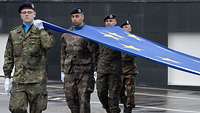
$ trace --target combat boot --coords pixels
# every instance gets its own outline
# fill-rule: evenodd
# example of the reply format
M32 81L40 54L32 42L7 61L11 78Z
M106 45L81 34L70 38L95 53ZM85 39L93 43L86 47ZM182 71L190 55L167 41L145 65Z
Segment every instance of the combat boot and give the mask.
M124 106L124 113L132 113L132 107L127 107L125 104Z

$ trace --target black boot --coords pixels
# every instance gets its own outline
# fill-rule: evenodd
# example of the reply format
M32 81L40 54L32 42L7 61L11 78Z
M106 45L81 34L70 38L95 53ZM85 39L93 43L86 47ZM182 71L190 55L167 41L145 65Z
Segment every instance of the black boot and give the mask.
M124 106L124 113L132 113L132 108L130 107Z
M111 113L109 108L106 108L106 112L109 113Z

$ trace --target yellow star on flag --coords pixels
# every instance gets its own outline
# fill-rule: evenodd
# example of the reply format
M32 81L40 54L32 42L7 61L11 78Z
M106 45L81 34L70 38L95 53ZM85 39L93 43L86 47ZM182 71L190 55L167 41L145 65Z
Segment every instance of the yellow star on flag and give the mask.
M123 36L116 34L118 33L111 32L107 32L110 34L119 38L125 38Z
M116 40L119 40L119 38L107 33L99 32L102 34L106 37L112 38Z
M131 49L137 51L141 51L142 49L134 47L135 46L130 45L120 44L126 48Z
M178 61L165 57L160 57L162 60L170 62L177 63L177 64L181 62L178 62Z
M141 39L138 37L134 35L129 33L128 36L135 39L140 41Z

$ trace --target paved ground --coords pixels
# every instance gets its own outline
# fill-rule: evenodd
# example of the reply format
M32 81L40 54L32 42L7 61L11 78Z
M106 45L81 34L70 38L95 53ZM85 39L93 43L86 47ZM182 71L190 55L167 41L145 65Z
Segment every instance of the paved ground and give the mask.
M136 107L133 111L133 113L200 113L200 91L193 91L179 90L161 89L153 88L141 87L137 87L136 90ZM50 83L48 86L49 97L48 108L44 113L70 113L70 112L65 102L64 95L62 87L62 84L54 83ZM9 97L4 94L3 89L3 83L0 79L0 113L9 113L8 109L7 109L9 98ZM96 91L92 94L91 105L91 113L105 113L105 112L102 108L97 96ZM120 105L121 109L123 109L123 105Z

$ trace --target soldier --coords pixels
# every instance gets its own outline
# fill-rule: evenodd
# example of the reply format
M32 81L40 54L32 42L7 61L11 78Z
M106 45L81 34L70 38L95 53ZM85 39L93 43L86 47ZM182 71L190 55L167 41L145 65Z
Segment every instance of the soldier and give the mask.
M103 45L99 45L99 53L97 69L97 92L99 99L107 113L120 113L119 102L120 93L121 85L121 53L117 51L115 51ZM110 15L105 17L104 22L106 27L111 27L116 25L117 24L117 20L115 15Z
M23 22L23 24L15 28L14 30L10 31L6 47L4 59L5 59L3 68L5 76L5 90L8 94L10 90L10 95L9 110L13 113L27 113L28 104L30 113L42 113L42 111L46 109L47 102L46 98L47 98L46 84L47 78L46 65L47 67L47 50L53 46L53 41L52 36L47 33L44 29L43 25L41 21L34 21L36 14L34 5L28 2L21 5L18 10L19 13ZM11 73L14 66L15 66L12 85L11 89Z
M94 54L95 52L95 43L77 36L71 35L65 33L62 35L61 60L61 76L65 75L64 80L64 90L66 98L67 103L72 113L90 113L90 96L91 94L94 90L94 84L95 82L93 72L94 74L95 60ZM84 15L82 9L78 8L71 11L71 19L73 26L69 29L73 31L75 30L79 30L83 28L85 24L84 23Z
M135 78L138 73L137 67L135 62L134 58L126 54L122 54L122 80L123 82L121 94L121 101L124 105L124 113L130 113L132 112L132 108L136 107L135 106ZM132 28L129 22L130 21L125 21L127 22L124 22L121 26L124 30L128 32L132 32Z

